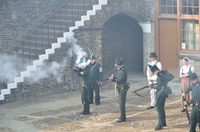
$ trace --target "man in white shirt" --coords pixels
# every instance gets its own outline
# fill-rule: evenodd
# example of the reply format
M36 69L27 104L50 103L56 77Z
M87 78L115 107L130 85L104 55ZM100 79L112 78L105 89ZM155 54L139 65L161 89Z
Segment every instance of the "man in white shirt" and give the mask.
M151 52L150 55L150 60L152 61L147 64L152 66L155 65L160 69L158 70L162 70L162 66L160 62L157 62L157 56L155 52ZM149 67L148 65L147 67L147 71L146 75L147 73L147 78L149 82L149 84L156 84L157 82L156 83L157 77L158 76L154 74ZM153 109L155 107L156 101L156 91L155 89L151 89L150 91L150 95L151 103L150 107L147 107L147 109Z

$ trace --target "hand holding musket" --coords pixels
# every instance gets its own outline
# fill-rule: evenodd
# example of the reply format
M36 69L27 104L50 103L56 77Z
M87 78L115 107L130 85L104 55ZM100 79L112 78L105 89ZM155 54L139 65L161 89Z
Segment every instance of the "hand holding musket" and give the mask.
M108 78L106 79L95 81L99 84L97 85L101 85L103 81L108 81L109 79Z
M113 75L112 73L111 77L108 78L108 81L112 81L115 77L114 73Z
M81 68L75 67L73 65L72 69L75 70L79 70Z

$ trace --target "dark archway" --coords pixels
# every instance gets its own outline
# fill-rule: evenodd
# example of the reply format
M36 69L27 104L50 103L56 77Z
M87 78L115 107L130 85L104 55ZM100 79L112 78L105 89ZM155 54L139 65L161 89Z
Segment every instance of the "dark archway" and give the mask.
M136 20L126 15L122 14L118 14L113 17L107 21L104 25L104 27L102 33L102 65L104 70L102 71L107 72L113 70L116 57L121 57L123 58L125 67L129 70L132 70L143 71L143 33L142 29Z

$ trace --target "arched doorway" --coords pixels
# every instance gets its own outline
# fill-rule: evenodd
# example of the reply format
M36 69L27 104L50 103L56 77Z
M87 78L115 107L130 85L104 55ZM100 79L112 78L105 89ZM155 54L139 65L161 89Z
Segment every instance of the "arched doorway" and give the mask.
M114 65L116 57L121 57L123 58L125 67L130 71L131 70L143 71L143 33L142 29L136 20L124 14L117 14L106 22L103 27L102 36L102 65L104 70L102 71L107 72L111 71L114 69Z

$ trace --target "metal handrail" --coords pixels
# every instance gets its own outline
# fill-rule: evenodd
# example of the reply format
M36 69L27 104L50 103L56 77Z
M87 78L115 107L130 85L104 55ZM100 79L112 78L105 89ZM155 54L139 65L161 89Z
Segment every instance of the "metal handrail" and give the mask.
M88 2L86 5L85 0L77 0L77 2L75 2L72 0L67 0L60 6L43 21L33 30L8 52L6 53L9 54L15 54L15 63L17 72L21 72L19 71L26 69L25 64L31 63L32 61L37 59L38 58L40 54L44 54L45 50L51 48L51 43L55 43L56 42L56 38L61 37L62 33L63 32L67 32L69 27L68 23L73 25L76 23L73 23L77 20L75 17L79 16L78 17L80 20L80 16L86 13L86 6L89 11L92 7L92 2L96 4L98 3L97 0L88 0L89 4ZM84 13L80 12L80 6L84 12ZM75 11L76 9L77 8L77 14L73 12L73 10ZM73 6L77 4L77 7ZM64 13L64 17L63 17L62 13ZM68 11L70 11L70 15L69 13ZM68 17L72 17L70 18L68 19ZM64 10L61 9L63 8ZM66 30L65 28L66 25ZM62 14L62 18L61 17Z
M62 6L66 4L69 0L67 0L60 6L51 14L40 24L32 31L23 39L13 48L7 53L9 54L19 45L28 37L37 29L39 28L37 27L39 27L45 22L54 14L56 13L54 12L57 12Z

